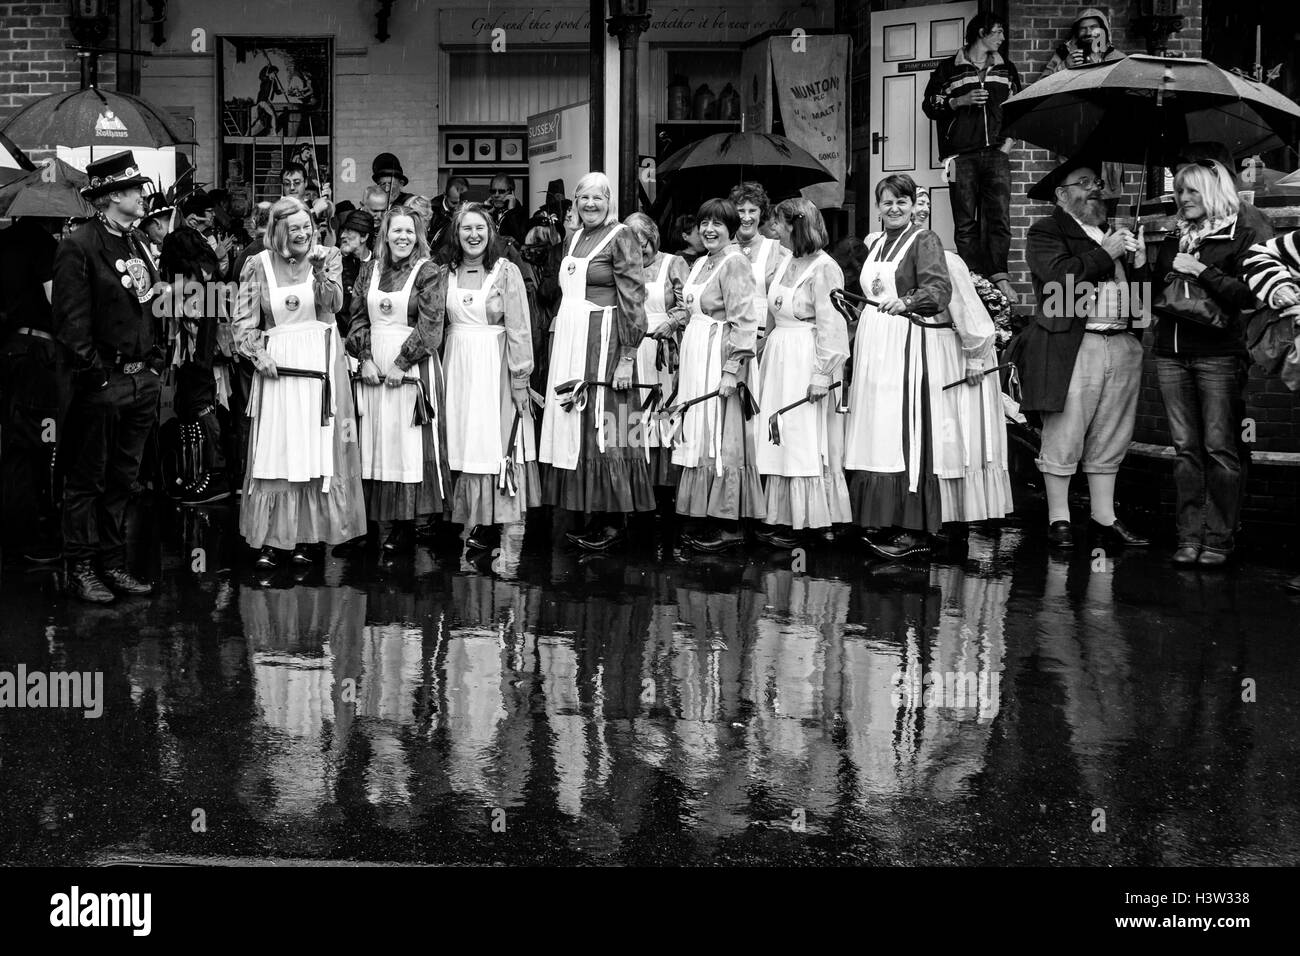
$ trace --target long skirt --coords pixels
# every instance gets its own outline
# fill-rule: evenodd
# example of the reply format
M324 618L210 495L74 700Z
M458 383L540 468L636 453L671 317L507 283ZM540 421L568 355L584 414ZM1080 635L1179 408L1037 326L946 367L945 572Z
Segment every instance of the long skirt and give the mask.
M251 547L269 546L287 550L306 543L341 543L365 533L366 521L360 476L361 466L353 398L347 386L346 358L335 328L330 326L332 428L321 427L322 382L314 379L280 377L255 381L249 459L240 509L239 530ZM279 366L307 368L321 368L321 347L315 335L306 335L296 329L290 334L268 335L267 352ZM284 477L254 477L259 474Z
M567 410L561 406L554 387L569 380L612 381L618 357L617 338L611 334L612 317L610 309L595 310L562 308L556 319L552 341L544 417L580 415L579 449L573 468L542 462L543 503L551 506L581 513L626 513L655 510L655 501L641 425L643 393L636 389L621 392L599 386L588 391L584 408ZM543 421L542 458L546 458L548 427Z
M713 398L692 406L685 411L681 439L673 450L673 463L681 466L677 492L676 509L679 514L728 520L743 518L765 519L766 510L761 479L758 471L753 420L745 420L740 393L724 398ZM716 390L721 380L723 324L695 316L683 334L677 403L684 402ZM757 360L746 370L757 384Z
M636 363L638 382L660 385L662 400L665 404L673 393L676 381L676 372L669 365L670 343L653 338L647 335L638 348ZM646 419L643 436L649 447L651 479L655 487L675 487L677 483L677 470L672 463L672 448L667 442L666 430L660 427L659 421ZM648 330L654 331L657 325Z
M435 412L430 422L421 426L422 466L419 481L365 479L363 483L367 513L372 521L414 520L436 514L447 515L450 509L452 483L447 461L446 398L444 377L438 355L434 353L413 367L428 393ZM373 361L382 370L389 368L400 350L400 342L386 337L372 336ZM388 397L388 388L382 381L376 387L357 382L358 394L364 394L363 415L366 405L375 406L377 399ZM404 384L397 390L402 401L402 425L406 424L406 407L414 411L416 388Z
M530 411L522 416L516 429L509 368L505 360L505 336L488 326L453 326L446 340L446 369L449 443L448 456L454 483L451 508L451 521L468 526L514 523L523 520L526 509L541 505L541 483L536 460L536 428ZM505 457L510 457L513 482L505 481ZM514 445L510 444L513 429Z
M756 437L758 467L765 486L767 523L800 529L821 528L853 520L848 489L843 470L843 444L844 416L838 412L838 391L832 391L818 403L806 403L778 416L780 445L772 443L767 424L775 411L805 397L817 363L813 325L799 321L788 325L780 322L767 338L761 369L761 406Z

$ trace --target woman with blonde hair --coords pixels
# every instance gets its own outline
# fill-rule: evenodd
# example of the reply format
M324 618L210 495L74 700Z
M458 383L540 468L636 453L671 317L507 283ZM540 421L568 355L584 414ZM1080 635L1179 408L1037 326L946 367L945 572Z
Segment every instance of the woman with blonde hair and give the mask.
M758 468L765 481L767 527L757 535L775 547L793 548L797 543L791 532L850 522L852 514L843 467L843 415L837 413L839 396L829 395L849 354L848 325L831 303L830 291L844 287L843 271L824 250L828 237L821 213L806 199L787 199L777 206L772 221L784 247L792 253L769 288L769 318L761 369L759 428L756 435ZM806 399L804 403L779 415L774 430L767 427L770 417L780 409Z
M608 179L603 173L591 172L578 181L574 201L581 227L569 237L560 270L561 304L554 323L539 458L548 467L543 475L544 503L585 516L588 524L584 532L570 532L565 538L587 551L605 551L625 541L626 514L655 509L645 443L639 439L640 429L631 427L633 412L641 407L639 393L634 390L636 353L646 327L642 257L635 235L618 221Z
M446 455L445 390L438 350L442 342L445 310L446 271L430 260L423 219L410 208L401 204L385 211L376 240L376 255L361 266L355 285L347 348L360 363L358 397L360 424L358 435L368 516L386 533L382 549L389 554L414 548L416 518L447 514L452 489Z
M1201 159L1183 166L1174 177L1174 193L1178 203L1177 230L1159 244L1146 274L1158 290L1152 308L1158 319L1154 345L1156 369L1174 446L1177 546L1171 560L1176 564L1215 568L1224 565L1233 551L1249 452L1240 441L1248 367L1242 313L1257 308L1256 294L1244 279L1245 264L1251 257L1251 246L1273 239L1270 228L1265 233L1243 215L1231 174L1215 160Z
M466 541L471 549L488 550L500 542L500 525L522 520L525 509L541 504L541 490L536 461L536 444L529 397L529 379L533 366L532 329L523 276L514 264L496 252L496 229L487 210L476 203L462 203L453 217L449 233L453 247L446 285L447 343L448 455L454 479L452 520L469 528Z
M690 314L684 303L682 290L689 271L684 261L678 256L660 251L660 237L658 227L648 215L638 212L627 217L625 224L637 238L642 254L645 291L646 334L637 351L637 383L659 385L661 397L666 400L674 393L679 355L678 349L681 331L689 320ZM659 422L646 415L641 418L643 438L649 446L651 459L651 479L656 488L675 488L676 478L671 461L671 450Z
M266 238L267 249L244 262L233 319L235 341L240 352L254 363L256 374L248 409L253 421L249 442L249 458L240 510L240 531L252 547L260 549L259 567L270 569L277 564L276 549L293 550L293 562L308 565L312 560L307 546L316 543L340 544L364 533L365 526L355 414L348 382L346 359L333 314L342 306L341 259L338 250L315 245L313 224L307 208L298 200L287 196L272 206Z

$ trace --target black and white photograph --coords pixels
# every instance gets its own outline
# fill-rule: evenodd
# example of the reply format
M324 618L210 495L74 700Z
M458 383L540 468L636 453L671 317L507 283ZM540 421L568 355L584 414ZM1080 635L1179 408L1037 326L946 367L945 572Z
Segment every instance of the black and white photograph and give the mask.
M725 914L764 904L799 919L836 900L917 930L1028 944L1051 938L1241 941L1286 926L1283 881L1300 859L1300 6L1275 0L746 0L556 0L0 0L0 915L18 935L245 942L257 913L326 912L305 924L267 914L264 940L339 943L381 925L362 913L446 911L491 926L549 886L645 892L603 878L614 869Z

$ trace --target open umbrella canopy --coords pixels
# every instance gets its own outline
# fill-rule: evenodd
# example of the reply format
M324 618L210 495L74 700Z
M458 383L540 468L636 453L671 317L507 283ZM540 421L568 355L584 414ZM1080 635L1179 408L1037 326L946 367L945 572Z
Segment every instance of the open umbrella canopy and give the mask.
M657 167L657 179L671 182L673 189L680 190L688 185L713 187L715 194L724 195L733 186L745 180L760 181L772 196L792 195L805 186L834 180L834 175L809 153L783 136L763 133L726 133L708 136L677 151Z
M1060 71L1034 84L1007 100L1003 107L1004 127L1009 135L1071 157L1101 144L1103 160L1169 164L1186 143L1211 141L1224 144L1235 157L1294 144L1300 132L1300 106L1272 88L1227 71L1206 60L1194 58L1166 58L1137 54L1122 59Z
M32 147L78 147L91 146L107 155L131 145L157 147L194 144L195 140L162 110L135 96L93 87L72 92L51 94L29 104L12 117L0 130L15 142Z
M34 216L61 218L94 216L96 210L80 195L80 189L85 187L88 181L86 175L60 159L52 159L51 165L26 173L19 179L0 188L0 215L9 217Z
M32 170L36 167L27 156L4 134L0 132L0 170L15 169L26 171Z

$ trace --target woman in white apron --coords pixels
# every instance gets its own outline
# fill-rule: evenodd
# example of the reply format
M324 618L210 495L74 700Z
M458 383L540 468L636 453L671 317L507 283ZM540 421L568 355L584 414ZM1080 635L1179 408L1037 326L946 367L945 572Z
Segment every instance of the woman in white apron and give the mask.
M880 304L864 307L853 344L854 367L845 455L854 520L862 527L881 531L864 536L869 547L887 560L929 553L929 536L939 531L945 519L942 502L961 499L967 446L960 388L943 391L943 386L965 376L970 383L982 384L977 366L964 363L959 341L947 311L953 286L938 235L911 222L916 195L915 181L905 175L889 175L876 186L876 201L885 229L867 237L868 254L861 273L862 293Z
M375 257L361 266L354 289L347 348L360 362L357 396L362 472L368 518L380 525L387 554L414 549L416 519L448 513L451 493L450 473L446 456L445 387L437 350L442 343L445 308L446 270L430 261L425 226L416 212L402 205L386 212L377 237Z
M823 249L828 239L821 215L811 201L790 198L777 206L772 222L783 243L793 254L769 288L769 327L761 364L761 407L756 434L758 465L765 484L767 521L758 536L773 547L794 548L799 542L792 532L852 521L852 516L843 468L843 416L837 412L840 394L830 394L832 384L841 380L841 368L849 356L848 325L830 302L830 291L844 287L843 271ZM767 424L775 411L807 397L810 401L778 416L779 444L773 442Z
M736 208L740 223L733 239L751 264L755 285L752 307L760 342L765 335L769 308L769 287L783 267L789 252L778 239L763 235L760 230L770 218L771 206L767 193L759 182L742 182L731 190L729 200Z
M453 478L452 521L468 527L467 543L472 550L490 549L500 542L500 525L524 520L526 509L541 505L541 487L536 461L535 433L528 392L533 363L531 320L523 277L516 265L495 254L496 231L488 212L477 204L462 204L453 218L449 234L454 245L448 269L446 304L448 328L445 362L448 417L448 457Z
M543 497L546 504L587 517L586 531L566 533L566 539L586 550L604 551L625 541L626 514L655 509L645 444L636 425L644 395L634 388L636 351L645 331L644 295L641 254L635 236L617 220L608 180L602 173L589 173L578 182L574 201L582 227L568 239L560 270L561 304L554 323L539 458L548 467L543 470ZM573 402L556 392L556 386L576 380L614 383L613 387L591 386Z
M652 218L640 212L628 216L624 223L636 236L642 252L647 332L637 351L637 383L659 384L664 403L672 396L675 390L681 332L689 319L689 310L683 305L682 290L689 271L684 261L678 256L660 251L659 229ZM658 494L667 494L669 503L676 484L676 474L671 462L671 449L667 442L667 431L657 417L645 415L640 418L644 438L649 447L651 478Z
M765 517L764 497L757 465L754 438L755 420L744 418L746 393L758 384L756 349L758 325L753 310L754 282L752 268L731 239L739 224L735 208L728 200L716 199L703 203L697 216L706 254L697 260L683 289L683 300L692 313L682 340L677 404L717 391L721 395L691 406L683 414L679 436L673 447L673 463L681 467L677 497L677 513L702 520L683 535L685 543L699 550L714 552L729 549L743 542L738 519Z
M237 346L257 367L248 409L251 420L248 464L240 510L240 531L251 546L261 550L258 567L271 568L277 563L276 550L293 550L293 562L307 565L313 560L306 546L315 543L339 544L365 532L365 519L355 418L344 351L333 316L342 302L341 257L337 250L315 245L311 217L300 201L286 196L271 209L265 252L249 258L243 267L233 320Z

